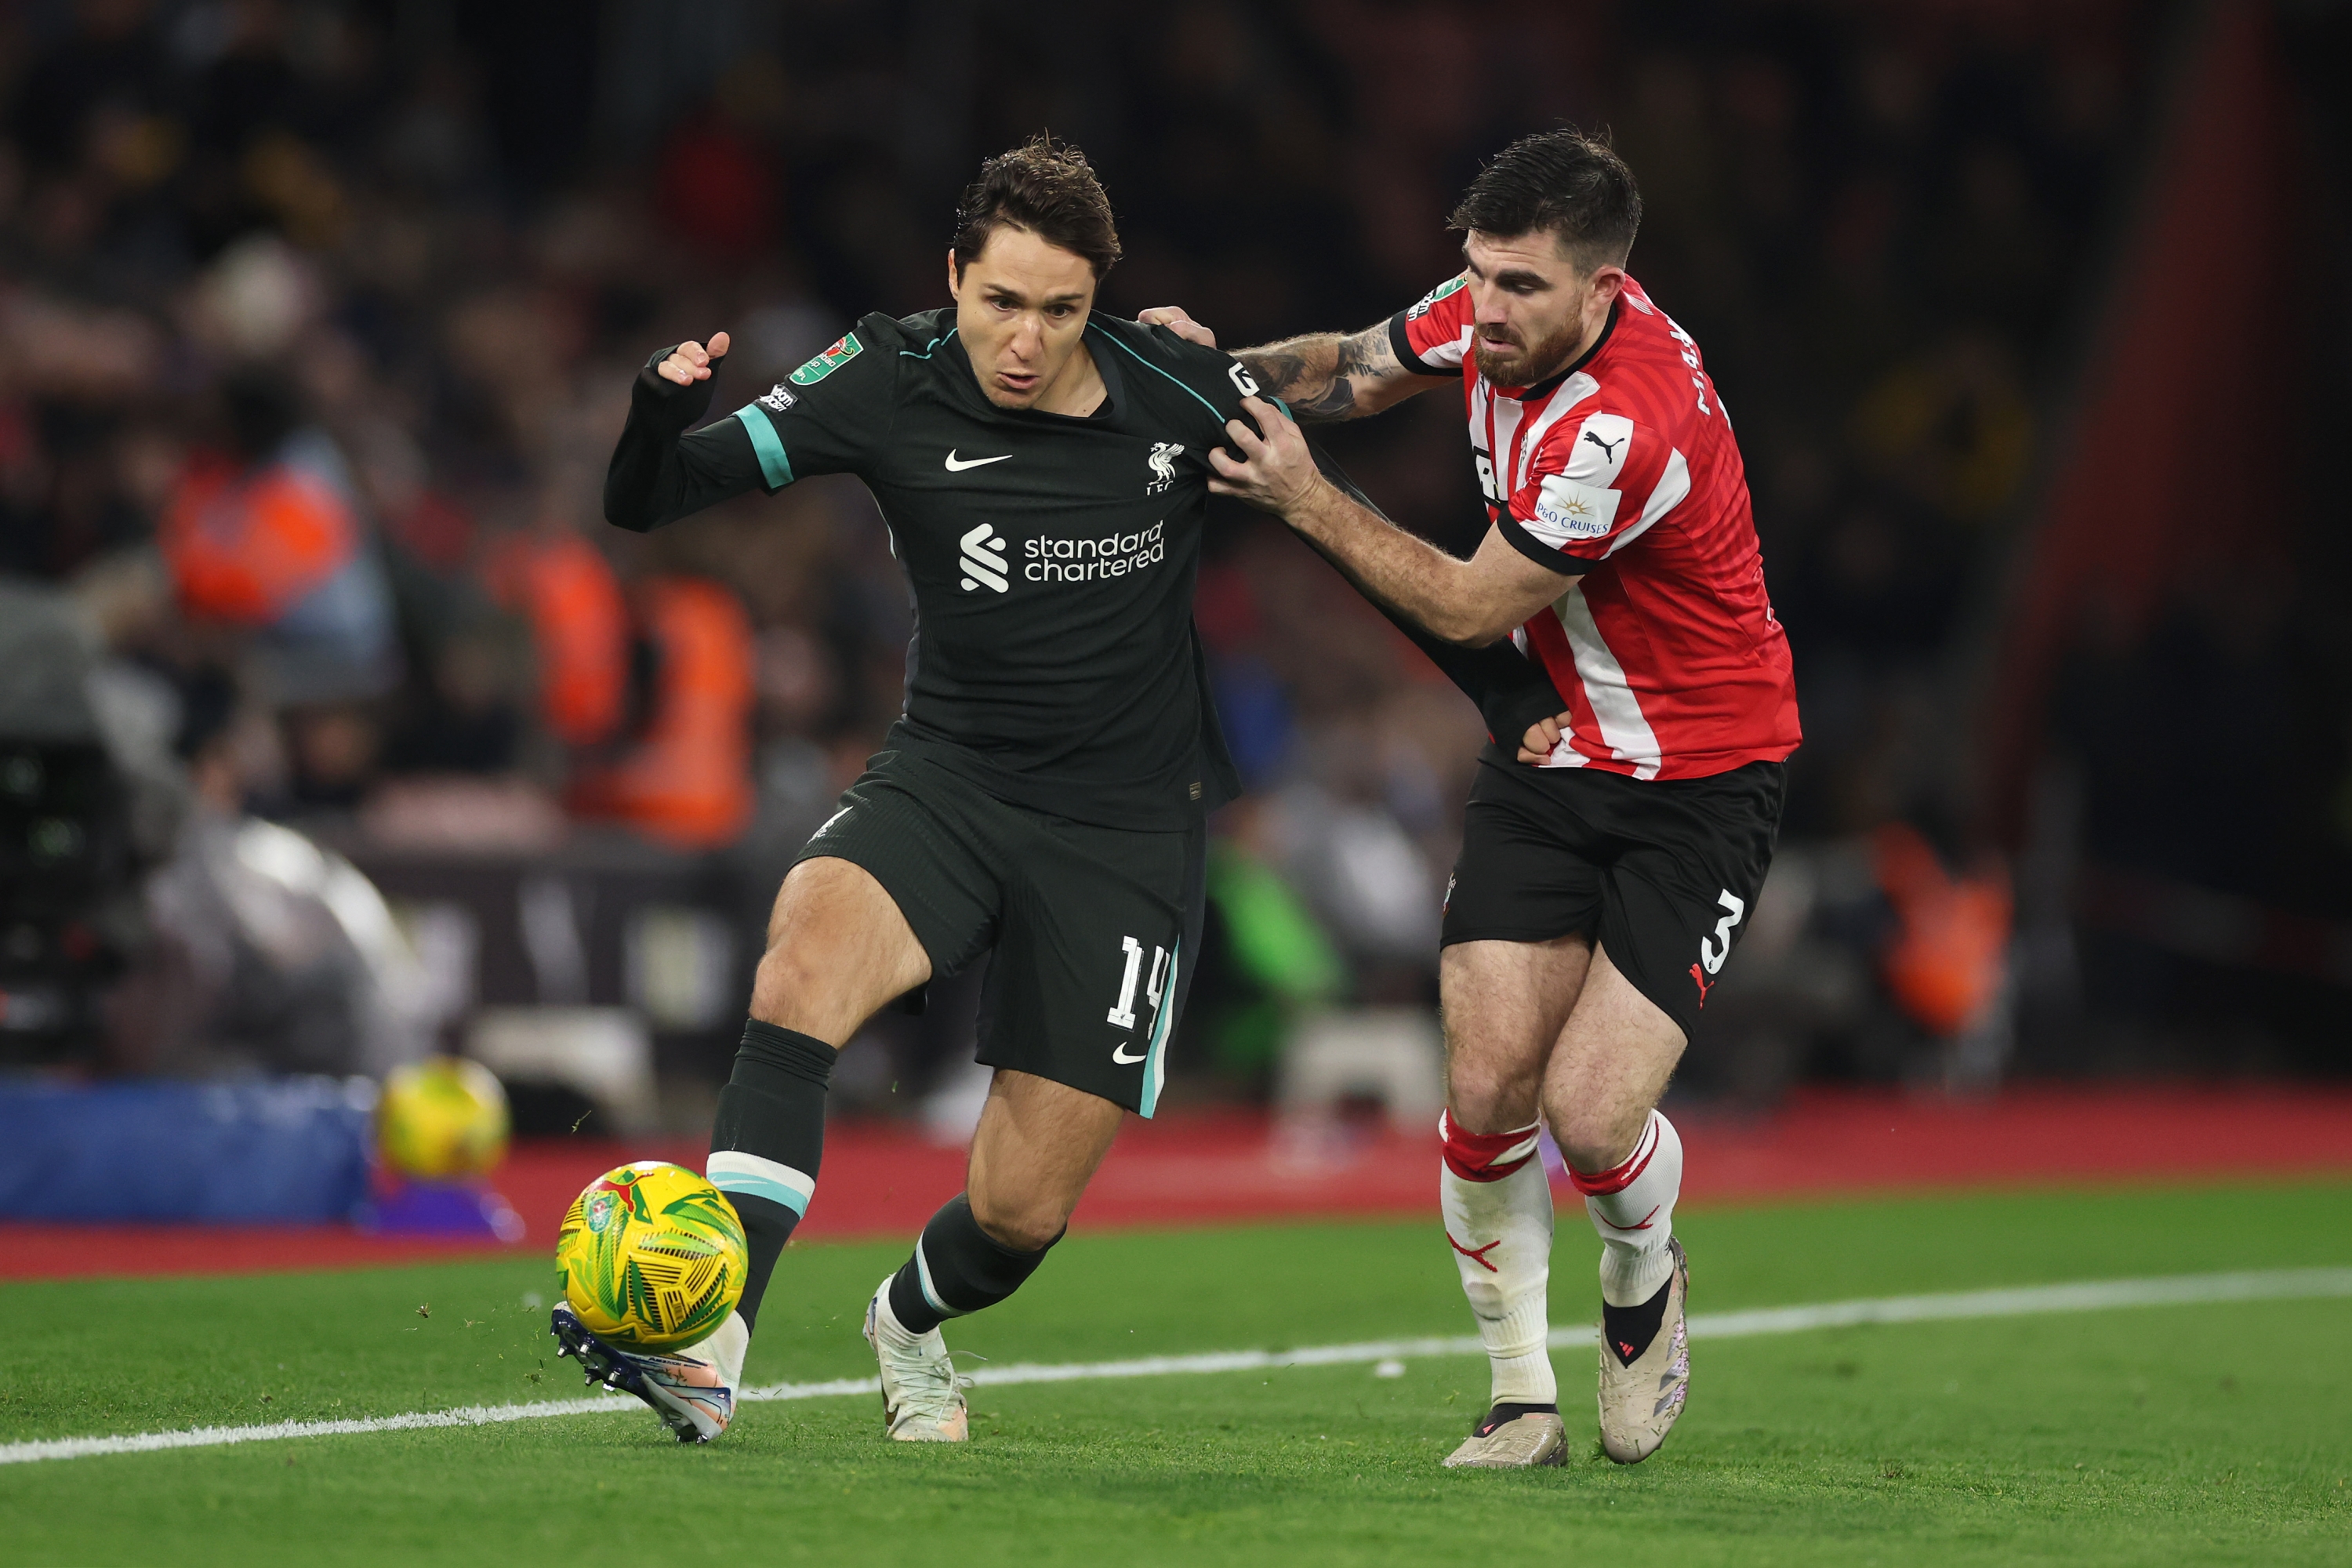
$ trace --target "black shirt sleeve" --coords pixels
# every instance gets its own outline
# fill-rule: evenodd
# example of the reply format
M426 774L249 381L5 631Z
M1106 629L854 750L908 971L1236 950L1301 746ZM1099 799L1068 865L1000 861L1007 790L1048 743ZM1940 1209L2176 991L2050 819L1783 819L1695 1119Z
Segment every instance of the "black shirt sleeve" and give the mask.
M1226 442L1225 422L1238 417L1248 423L1240 406L1244 396L1264 395L1238 360L1220 350L1189 342L1166 327L1146 326L1121 319L1097 317L1095 322L1122 355L1125 373L1160 378L1180 389L1188 412L1200 421L1195 437L1203 453Z
M720 358L710 379L682 387L659 376L654 368L672 351L665 349L652 357L635 378L630 416L607 471L605 517L618 526L644 531L755 489L772 494L795 479L815 474L864 471L887 443L895 404L898 333L886 318L872 317L731 416L688 432L709 407Z
M1414 374L1448 379L1459 376L1458 369L1430 365L1421 358L1412 342L1408 328L1412 311L1408 310L1397 312L1389 321L1389 332L1392 351L1404 369Z
M733 416L748 437L759 466L761 486L771 493L801 478L842 471L870 476L877 459L887 450L894 420L906 331L899 322L877 314L861 319L856 327Z
M666 347L651 357L636 376L627 422L608 466L604 492L604 515L612 524L637 531L647 531L752 489L760 484L761 468L744 428L734 421L723 421L688 434L708 409L724 356L713 362L711 378L682 387L659 376L655 369L673 350Z
M1566 577L1580 576L1601 563L1570 555L1536 539L1507 508L1499 511L1494 526L1507 542L1529 560Z
M1476 705L1492 740L1513 746L1534 721L1567 711L1569 706L1539 663L1527 657L1507 638L1481 648L1467 648L1433 637L1408 616L1388 605L1349 574L1342 563L1326 554L1335 566L1443 672ZM1376 515L1386 516L1331 458L1310 439L1309 444L1320 471L1339 489Z

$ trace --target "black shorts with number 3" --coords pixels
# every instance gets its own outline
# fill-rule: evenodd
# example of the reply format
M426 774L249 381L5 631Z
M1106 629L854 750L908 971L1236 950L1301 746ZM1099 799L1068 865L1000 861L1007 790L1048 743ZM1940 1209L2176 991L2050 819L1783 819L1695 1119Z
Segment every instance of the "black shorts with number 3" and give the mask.
M1150 1118L1164 1084L1166 1055L1200 942L1205 869L1205 828L1170 832L1125 830L1083 824L998 801L969 781L903 752L884 752L841 797L838 810L795 858L838 858L863 867L890 893L930 958L935 980L950 977L993 949L980 1004L978 1058L982 1064L1030 1073L1097 1095Z
M1447 898L1442 939L1444 945L1480 940L1538 942L1575 933L1592 938L1637 990L1668 1014L1690 1038L1711 988L1745 929L1769 865L1785 796L1784 764L1763 761L1706 778L1649 782L1588 768L1539 768L1517 763L1491 744L1483 757L1465 812L1464 843Z

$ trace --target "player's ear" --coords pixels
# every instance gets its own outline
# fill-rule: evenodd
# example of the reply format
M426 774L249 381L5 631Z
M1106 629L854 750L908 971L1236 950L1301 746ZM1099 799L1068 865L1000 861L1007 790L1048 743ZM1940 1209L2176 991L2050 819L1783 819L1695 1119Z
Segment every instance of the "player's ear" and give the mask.
M948 285L951 299L960 302L960 270L956 253L951 246L947 254L947 265Z

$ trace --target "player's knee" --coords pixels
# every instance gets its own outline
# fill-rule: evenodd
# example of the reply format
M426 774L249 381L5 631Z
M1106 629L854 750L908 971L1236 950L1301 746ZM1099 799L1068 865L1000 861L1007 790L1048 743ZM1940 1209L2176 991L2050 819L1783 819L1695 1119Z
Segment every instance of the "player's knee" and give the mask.
M1069 1206L1046 1199L1008 1200L976 1193L970 1196L973 1215L982 1231L1000 1245L1022 1252L1038 1251L1053 1244L1066 1230L1069 1216Z
M1549 1120L1564 1160L1572 1170L1590 1173L1611 1170L1622 1163L1633 1150L1647 1121L1648 1107L1629 1118L1597 1108L1575 1108L1563 1112L1556 1110Z
M1002 1246L1020 1252L1034 1252L1048 1247L1066 1230L1067 1216L1057 1210L1036 1210L996 1212L977 1215L982 1231Z
M830 1038L821 1002L835 987L828 984L823 965L803 942L781 942L771 944L761 957L755 976L752 1014L762 1021Z
M1538 1113L1538 1084L1532 1075L1503 1072L1490 1067L1466 1065L1458 1059L1448 1068L1447 1101L1456 1123L1473 1131L1498 1131L1531 1124Z

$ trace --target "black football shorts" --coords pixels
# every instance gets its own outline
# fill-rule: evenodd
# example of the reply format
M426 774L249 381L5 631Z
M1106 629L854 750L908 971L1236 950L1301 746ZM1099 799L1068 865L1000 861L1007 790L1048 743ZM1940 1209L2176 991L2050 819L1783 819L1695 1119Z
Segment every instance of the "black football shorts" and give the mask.
M1442 940L1444 945L1480 940L1539 942L1576 933L1593 939L1638 990L1674 1018L1689 1039L1709 991L1746 927L1769 864L1785 796L1784 764L1759 761L1709 778L1649 782L1589 768L1539 768L1517 763L1490 745L1481 763L1465 811L1464 843L1447 896Z
M843 858L871 872L895 900L930 957L935 979L950 977L992 949L981 1002L978 1059L983 1064L1031 1073L1101 1097L1151 1117L1166 1076L1166 1053L1200 944L1204 898L1206 828L1165 832L1127 830L1083 824L997 801L968 780L900 752L878 752L795 858Z

